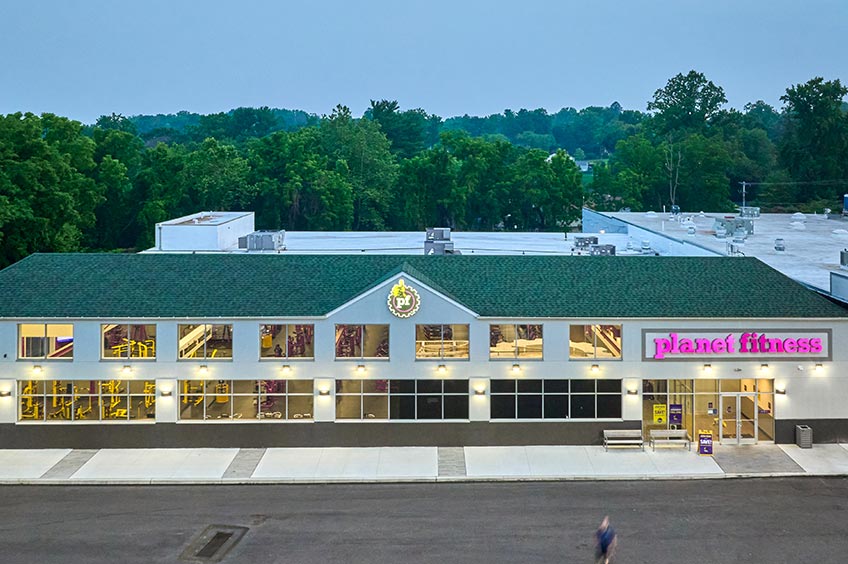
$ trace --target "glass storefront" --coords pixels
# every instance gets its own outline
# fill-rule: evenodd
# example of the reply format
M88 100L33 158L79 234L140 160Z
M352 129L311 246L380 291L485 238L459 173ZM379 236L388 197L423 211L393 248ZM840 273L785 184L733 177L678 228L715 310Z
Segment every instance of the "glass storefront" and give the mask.
M148 420L152 422L155 418L155 381L143 380L27 380L18 382L19 406L18 421L54 421L61 422L106 421L115 422L135 420Z
M750 444L762 441L774 441L774 381L769 379L677 379L667 380L645 379L642 385L642 411L643 431L647 437L651 429L686 429L691 437L696 437L699 430L711 430L716 441L720 441L724 444Z

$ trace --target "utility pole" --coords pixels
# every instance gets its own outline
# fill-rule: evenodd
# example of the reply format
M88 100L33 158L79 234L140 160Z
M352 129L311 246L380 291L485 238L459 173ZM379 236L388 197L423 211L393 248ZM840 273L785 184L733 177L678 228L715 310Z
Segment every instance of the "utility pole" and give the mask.
M747 184L745 180L741 182L742 188L741 192L742 194L742 208L746 207L746 188Z

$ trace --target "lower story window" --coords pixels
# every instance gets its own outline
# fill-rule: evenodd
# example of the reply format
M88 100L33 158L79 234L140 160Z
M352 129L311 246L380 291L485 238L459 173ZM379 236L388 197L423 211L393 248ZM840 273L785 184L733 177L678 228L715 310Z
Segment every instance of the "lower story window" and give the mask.
M138 380L32 380L19 382L19 404L18 421L60 421L64 422L155 420L155 382Z
M312 380L280 380L180 380L179 411L181 420L282 420L311 420L313 416L314 398Z
M393 379L389 380L336 380L336 420L342 420L467 420L469 411L469 393L468 380L408 380Z
M535 379L533 380L491 380L491 390L490 419L616 419L621 418L621 380L593 380Z

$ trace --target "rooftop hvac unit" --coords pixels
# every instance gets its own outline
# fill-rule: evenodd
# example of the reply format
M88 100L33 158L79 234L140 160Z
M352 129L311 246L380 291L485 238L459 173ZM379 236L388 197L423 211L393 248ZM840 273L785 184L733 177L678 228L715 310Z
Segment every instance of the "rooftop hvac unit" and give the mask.
M285 235L285 230L279 231L255 231L245 236L239 237L238 243L239 249L245 249L248 251L279 251L285 249L284 239Z
M745 207L740 207L739 218L746 218L750 219L755 218L760 218L760 207L743 206Z
M454 243L450 241L439 240L433 241L427 240L424 244L424 254L429 256L436 255L454 254Z
M426 228L426 232L425 241L450 241L451 237L450 234L452 229L448 228Z
M615 252L616 250L615 245L607 244L603 244L601 245L592 245L590 248L590 256L615 256Z
M848 249L847 249L840 251L840 268L846 270L848 270Z
M575 237L575 243L574 245L576 249L580 249L585 250L589 249L593 245L598 245L598 237L594 236L585 236L583 237Z

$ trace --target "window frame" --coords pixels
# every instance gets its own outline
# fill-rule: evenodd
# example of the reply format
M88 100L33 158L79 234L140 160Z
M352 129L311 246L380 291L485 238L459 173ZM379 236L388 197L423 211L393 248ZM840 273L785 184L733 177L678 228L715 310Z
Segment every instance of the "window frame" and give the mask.
M470 383L468 379L384 379L366 380L347 378L335 379L334 412L334 422L339 423L367 423L371 422L392 423L416 423L445 422L462 423L470 421L471 398ZM441 418L419 418L419 399L428 396L439 396ZM364 392L364 386L360 385L359 392L339 392L340 382L386 382L386 392ZM464 418L445 418L445 398L455 398L457 397L465 398L468 416ZM391 398L412 398L414 409L414 418L393 418ZM366 397L385 397L386 418L365 418L365 401ZM338 398L360 397L359 404L359 418L350 417L340 418L338 414ZM392 382L412 382L413 392L392 392ZM444 382L465 382L465 392L446 392ZM440 383L440 392L419 391L419 382L435 382Z
M176 335L177 343L177 362L232 362L234 359L235 348L234 333L234 323L186 322L188 323L178 323ZM207 348L207 344L210 339L204 339L202 348L204 353L203 356L185 357L181 357L180 346L181 335L182 328L189 326L200 326L209 327L209 332L213 331L212 327L219 326L229 326L231 347L231 353L229 357L214 357L208 355Z
M423 362L433 361L440 362L446 361L457 362L466 362L471 360L470 348L471 348L471 323L423 323L415 325L414 356L416 362L422 361ZM444 328L447 326L462 326L466 328L468 333L468 346L467 355L463 357L445 356L444 337ZM422 357L418 355L418 343L423 341L419 341L418 336L418 327L437 326L441 327L440 334L440 356L432 356Z
M490 380L490 388L493 388L492 382L515 382L512 392L496 392L490 389L489 416L489 422L540 422L623 421L624 393L622 387L623 379L616 378L604 379L578 378L557 378L531 379L499 378ZM539 396L541 400L541 417L537 418L525 417L519 417L520 400L521 396ZM564 397L568 408L568 417L545 417L546 397ZM598 417L598 400L599 396L619 398L619 417ZM593 409L594 417L573 417L572 397L586 397L593 396ZM513 403L514 411L514 417L494 417L492 412L494 403L491 398L496 397L511 397L515 398ZM524 382L541 382L541 392L519 392L519 383ZM600 381L607 382L619 382L619 392L598 392L598 385ZM593 392L573 391L573 381L593 382ZM567 382L567 392L557 391L547 391L548 381L553 382Z
M86 424L156 424L156 408L157 396L156 381L148 379L142 380L121 379L111 380L100 380L58 379L40 380L17 380L17 391L16 424L69 424L73 425ZM121 397L125 399L127 412L126 417L103 418L104 397ZM70 398L71 402L70 413L70 419L48 418L47 404L54 398ZM97 418L77 419L77 401L83 401L88 397L97 398ZM23 403L28 398L38 398L42 400L41 408L43 412L41 418L37 419L23 418ZM152 413L148 413L142 418L131 418L133 401L146 401L145 409L152 407ZM54 382L62 382L71 383L74 389L72 394L62 393L48 393L48 387L52 387ZM96 382L97 394L85 393L77 393L74 382ZM120 393L109 393L103 391L103 386L110 382L119 382L125 386L125 391ZM130 387L133 382L139 382L144 384L146 389L149 383L153 389L148 393L132 393ZM32 382L39 382L43 388L41 392L36 394L24 394L25 386Z
M156 352L158 348L159 328L157 323L151 323L144 322L140 323L100 323L100 361L107 362L154 362L158 359ZM105 356L105 326L122 326L126 328L128 337L131 333L133 326L153 326L155 331L154 344L154 356L131 356L131 347L127 347L127 356L115 356L109 357Z
M568 361L583 362L610 362L623 361L624 357L624 324L610 323L585 323L575 324L569 323L568 328ZM618 326L620 335L621 345L621 354L617 357L601 357L597 356L597 335L593 333L594 337L593 350L593 356L579 357L572 356L571 351L571 327L578 327L595 326L593 325L604 326Z
M533 362L544 361L545 357L545 341L544 334L545 332L544 323L525 322L527 323L489 323L488 328L489 343L488 352L488 361L499 361L514 362L518 361L525 362L523 361ZM519 352L518 337L518 326L537 326L541 328L542 334L542 348L540 356L520 356ZM493 326L512 326L515 334L514 347L514 356L503 356L493 357L491 343Z
M48 337L48 326L55 325L60 326L67 325L71 327L71 342L75 345L75 330L74 323L54 323L46 322L40 323L32 322L26 323L17 323L16 361L29 362L33 361L46 362L72 362L74 359L73 349L70 356L56 357L51 357L46 354L47 348L47 340L52 337ZM41 356L23 356L23 344L22 327L26 325L29 326L41 326L44 334L40 337L27 337L34 339L40 338L42 341L42 348L46 353Z
M177 414L177 423L183 424L270 423L309 423L314 422L316 401L315 402L314 379L285 378L251 379L238 379L193 378L177 380L178 393L173 395L178 403ZM226 395L229 406L229 416L223 417L219 416L215 417L207 415L208 402L207 397L217 396ZM290 399L305 398L310 398L311 404L311 411L308 417L289 417ZM261 403L263 397L283 398L286 411L279 417L261 415L265 413L281 413L277 411L271 411L263 412ZM182 406L184 398L199 398L203 406L202 418L184 418ZM235 417L235 403L234 398L253 398L255 417ZM269 393L261 391L262 382L286 382L285 391ZM308 392L290 392L290 382L310 383ZM254 392L235 392L235 384L237 383L250 382ZM195 383L201 382L202 392L190 391L186 394L184 385L186 382ZM228 386L228 392L209 391L209 385L217 382L224 383Z
M259 354L259 362L285 361L302 362L315 362L315 323L259 323L259 337L260 341ZM308 326L312 328L312 356L289 356L288 329L291 326ZM286 336L286 341L285 354L279 357L275 356L262 356L262 350L261 341L263 328L267 326L283 326Z
M358 362L367 361L388 362L391 358L391 323L334 323L333 341L334 361L353 361ZM360 347L362 353L358 356L338 356L338 335L339 327L359 327L361 332L361 342ZM365 348L365 335L367 326L386 327L387 343L387 355L374 357L364 356Z

